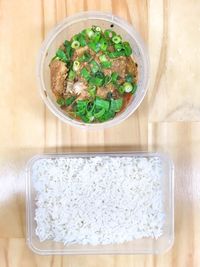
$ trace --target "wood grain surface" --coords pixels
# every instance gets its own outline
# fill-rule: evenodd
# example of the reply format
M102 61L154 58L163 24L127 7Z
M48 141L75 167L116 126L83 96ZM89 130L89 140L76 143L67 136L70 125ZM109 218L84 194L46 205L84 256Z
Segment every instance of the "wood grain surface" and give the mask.
M200 92L199 88L200 80L200 18L200 2L196 0L125 0L95 0L0 0L0 118L1 122L0 137L1 142L0 149L0 267L176 267L200 267L200 171L199 167L200 149ZM147 255L123 256L40 256L33 253L28 249L25 240L25 189L24 168L28 159L35 154L46 152L90 151L118 151L121 150L143 150L168 152L175 164L175 242L173 248L165 254L158 256ZM67 16L85 10L92 10L109 11L127 20L138 30L145 40L149 50L151 65L151 79L148 94L137 111L128 119L120 125L105 130L88 132L71 127L58 120L45 106L41 100L38 92L35 75L36 57L42 41L50 29Z

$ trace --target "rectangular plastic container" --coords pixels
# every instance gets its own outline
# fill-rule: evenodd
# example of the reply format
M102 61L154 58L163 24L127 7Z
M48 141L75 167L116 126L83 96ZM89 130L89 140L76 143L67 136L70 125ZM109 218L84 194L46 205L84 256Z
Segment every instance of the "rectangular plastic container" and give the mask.
M86 254L159 254L165 252L170 249L173 244L174 238L174 184L173 180L174 172L173 162L164 154L159 153L137 152L139 153L123 152L121 153L82 153L37 155L30 160L27 165L26 176L26 208L27 230L27 241L28 245L33 252L43 255L60 254L72 255L73 254L77 255ZM36 222L34 219L36 206L35 201L35 192L32 181L32 167L36 161L45 158L73 157L77 158L84 157L96 157L94 156L123 157L160 157L164 174L162 179L163 204L165 216L165 221L163 229L163 233L158 239L148 238L136 239L130 242L126 242L121 244L103 245L66 245L50 240L41 242L35 233L36 226Z

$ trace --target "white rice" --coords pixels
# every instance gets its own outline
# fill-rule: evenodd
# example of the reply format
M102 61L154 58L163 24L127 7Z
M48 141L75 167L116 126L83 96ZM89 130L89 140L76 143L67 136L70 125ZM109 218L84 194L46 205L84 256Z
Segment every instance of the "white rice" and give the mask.
M162 193L162 163L158 157L119 157L97 156L96 157L78 158L69 158L65 157L40 159L35 162L32 168L33 184L36 191L36 202L35 219L37 224L36 233L40 241L51 240L62 242L65 244L104 244L121 243L135 239L144 238L157 238L162 235L164 221L164 217Z

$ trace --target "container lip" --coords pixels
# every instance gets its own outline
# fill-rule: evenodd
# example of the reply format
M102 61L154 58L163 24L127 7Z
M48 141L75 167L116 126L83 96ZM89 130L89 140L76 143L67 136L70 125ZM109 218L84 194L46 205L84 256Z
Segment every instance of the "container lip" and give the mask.
M67 17L51 30L43 42L39 51L37 59L36 72L37 81L41 97L51 112L57 117L64 122L77 127L87 130L96 130L108 128L116 125L122 122L134 113L141 103L146 95L149 84L150 63L147 48L139 34L134 28L134 27L122 18L118 16L116 16L109 12L91 11L85 11L76 14L72 16ZM47 95L44 81L42 72L43 68L44 59L49 46L58 34L66 27L79 21L83 21L88 19L97 19L107 21L114 23L126 32L130 34L134 39L137 44L139 50L144 63L144 84L140 91L140 96L138 96L137 102L132 103L120 114L113 119L102 123L96 123L92 124L77 121L72 119L65 115L57 108L55 106Z
M117 254L121 255L122 254L126 255L145 254L163 254L170 250L173 245L174 241L174 166L173 162L167 153L159 152L137 151L127 151L111 152L108 151L104 152L79 152L57 153L46 153L38 154L32 157L27 161L26 168L26 230L27 228L26 235L26 241L29 248L35 253L42 255L108 255ZM65 156L71 156L75 157L80 156L84 157L95 156L142 156L157 156L169 164L170 178L169 177L170 183L169 185L171 190L170 199L170 210L171 222L170 233L168 242L164 248L154 250L146 249L143 250L139 249L135 249L134 251L128 250L124 250L120 249L120 251L116 250L109 251L106 249L97 250L95 249L77 251L73 250L63 250L65 251L59 250L42 250L35 247L32 241L31 230L32 232L31 225L31 221L30 217L31 213L30 206L30 172L31 168L36 161L43 158L59 157L63 157Z

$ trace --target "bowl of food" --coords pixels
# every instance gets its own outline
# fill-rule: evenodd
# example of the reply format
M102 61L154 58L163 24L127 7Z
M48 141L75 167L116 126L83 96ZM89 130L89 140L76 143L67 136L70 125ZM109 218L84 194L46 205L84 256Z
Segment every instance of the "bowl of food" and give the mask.
M149 65L147 52L143 42L138 33L127 22L120 18L108 13L96 12L83 12L67 18L52 30L44 41L40 50L37 66L37 77L42 98L50 110L59 118L63 121L72 125L87 128L100 128L109 127L117 124L129 117L138 107L146 94L149 74Z

